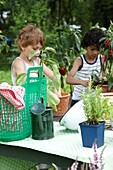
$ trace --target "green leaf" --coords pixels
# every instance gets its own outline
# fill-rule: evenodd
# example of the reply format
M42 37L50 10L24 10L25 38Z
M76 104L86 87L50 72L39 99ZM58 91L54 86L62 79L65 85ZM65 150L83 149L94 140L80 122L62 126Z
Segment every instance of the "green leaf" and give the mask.
M25 81L26 73L22 73L18 75L16 79L16 84L17 86L22 85Z
M42 54L41 52L41 59L43 59L47 57L47 55L44 51Z
M56 105L59 105L57 104L61 101L60 100L57 95L47 88L47 100L48 106L52 107L54 111L57 111Z
M5 46L6 53L8 53L9 49L10 49L8 45Z
M31 52L28 57L29 60L36 55L36 52Z
M50 51L56 54L56 50L54 48L50 47L46 47L45 50L46 51Z
M53 75L54 79L53 81L55 88L56 86L57 91L60 91L61 89L61 81L60 83L61 76L58 69L57 65L53 64L52 69L53 67L53 71L54 77Z

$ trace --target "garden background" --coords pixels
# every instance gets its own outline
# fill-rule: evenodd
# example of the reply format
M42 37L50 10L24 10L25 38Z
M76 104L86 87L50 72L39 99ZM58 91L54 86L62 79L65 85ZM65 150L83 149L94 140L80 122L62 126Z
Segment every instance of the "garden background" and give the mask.
M75 58L79 55L82 50L79 45L82 37L88 29L89 29L94 25L99 25L100 27L104 27L109 28L110 20L113 21L113 14L112 16L113 8L113 1L111 0L53 0L26 0L22 1L18 0L0 0L0 36L6 36L0 39L0 83L6 81L11 84L11 78L10 73L12 60L19 55L18 50L15 44L15 40L21 28L22 28L28 23L34 23L44 32L45 38L45 46L50 46L55 48L59 47L58 49L56 58L57 58L59 62L66 56L63 53L64 48L71 49L71 53L67 55L70 63L66 73L67 74ZM57 38L59 41L59 45L56 46L56 42ZM11 39L13 41L11 43L6 41ZM75 37L70 37L73 33ZM71 28L74 28L74 33ZM9 46L6 45L9 43Z

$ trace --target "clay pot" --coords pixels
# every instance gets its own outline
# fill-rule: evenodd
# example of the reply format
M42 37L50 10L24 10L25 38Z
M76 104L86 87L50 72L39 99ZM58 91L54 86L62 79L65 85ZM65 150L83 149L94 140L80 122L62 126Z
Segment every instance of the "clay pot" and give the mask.
M67 111L69 106L69 102L70 94L68 93L63 92L61 97L60 98L60 102L57 106L57 111L53 113L53 116L63 116L66 112Z
M104 93L113 92L113 86L109 91L108 89L108 85L106 83L105 85L103 84L104 85L100 84L96 86L103 88L102 89L102 93Z

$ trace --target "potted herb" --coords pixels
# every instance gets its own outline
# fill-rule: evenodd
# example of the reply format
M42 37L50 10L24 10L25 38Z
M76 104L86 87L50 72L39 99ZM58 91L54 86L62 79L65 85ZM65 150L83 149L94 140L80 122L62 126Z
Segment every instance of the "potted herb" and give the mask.
M79 124L80 126L83 143L83 146L86 147L92 147L92 145L95 139L96 139L97 147L99 147L103 145L104 143L104 136L105 120L109 118L112 112L113 108L113 104L110 104L109 99L110 98L105 98L101 96L101 88L96 87L94 91L94 89L92 89L92 80L89 84L88 90L86 94L84 91L82 96L83 102L83 107L85 114L86 119L87 117L87 121L83 122ZM84 131L85 129L85 133Z

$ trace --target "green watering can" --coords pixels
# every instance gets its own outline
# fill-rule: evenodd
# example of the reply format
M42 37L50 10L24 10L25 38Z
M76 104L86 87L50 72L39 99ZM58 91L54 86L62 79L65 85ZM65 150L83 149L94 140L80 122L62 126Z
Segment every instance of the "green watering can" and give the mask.
M41 140L53 138L54 136L53 120L53 111L51 107L45 107L44 104L39 101L39 102L33 104L32 108L31 106L31 110L32 126L32 138L37 140Z

